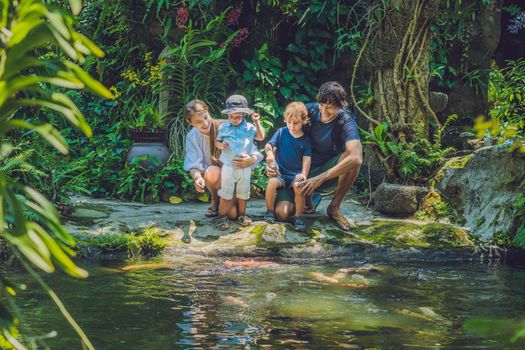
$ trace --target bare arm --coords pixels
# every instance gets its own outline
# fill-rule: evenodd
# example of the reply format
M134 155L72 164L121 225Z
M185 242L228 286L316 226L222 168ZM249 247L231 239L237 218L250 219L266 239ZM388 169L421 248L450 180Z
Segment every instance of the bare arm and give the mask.
M303 156L302 165L302 174L306 180L306 177L307 179L311 166L311 157Z
M256 129L256 133L255 140L259 141L263 141L265 138L265 132L264 128L263 128L260 120L260 116L259 114L254 112L251 116L254 122Z
M295 176L295 181L302 181L307 179L309 171L310 171L311 163L311 157L305 156L303 156L302 161L302 172L300 173Z
M275 160L275 156L274 152L273 147L271 144L267 143L265 146L264 150L266 154L266 159L268 164L273 163Z
M341 159L335 166L320 174L307 180L301 184L302 186L301 193L309 195L313 193L317 188L327 181L348 173L351 169L360 168L362 161L362 146L359 140L353 140L345 142L345 152L341 155Z
M359 167L362 163L362 146L359 140L353 140L345 142L345 152L341 156L342 159L335 166L321 174L320 176L324 174L325 181L338 177L349 172L351 168Z

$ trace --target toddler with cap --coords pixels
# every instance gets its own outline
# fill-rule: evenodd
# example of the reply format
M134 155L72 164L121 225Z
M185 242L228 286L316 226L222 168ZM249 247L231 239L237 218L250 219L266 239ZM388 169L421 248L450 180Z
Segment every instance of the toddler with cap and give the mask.
M239 157L252 154L253 140L263 141L265 137L265 133L260 120L260 115L249 108L247 100L243 95L232 95L226 100L225 109L220 112L228 115L228 120L219 127L217 136L216 147L222 150L219 160L223 163L221 174L221 187L217 194L220 196L219 213L219 217L217 220L217 228L224 231L228 228L227 213L231 206L234 193L238 201L238 205L239 211L237 220L238 224L247 225L251 224L251 219L245 214L247 201L250 196L250 186L251 170L249 167L241 168L235 168L232 161L234 157ZM250 115L255 125L248 123L245 119L245 115Z

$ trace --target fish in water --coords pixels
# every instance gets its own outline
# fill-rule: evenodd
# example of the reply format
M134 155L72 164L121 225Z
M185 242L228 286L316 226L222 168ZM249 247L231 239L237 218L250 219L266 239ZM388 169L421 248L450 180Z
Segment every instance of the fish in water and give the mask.
M321 282L323 282L335 284L339 282L339 280L338 279L327 276L325 274L318 272L310 272L309 275L315 280Z
M398 309L400 310L396 310L400 313L407 316L421 319L427 321L431 321L435 320L433 318L428 316L421 313L419 313L406 309Z
M317 281L322 282L333 284L339 286L349 287L354 288L367 288L368 286L367 284L363 283L340 283L340 279L341 279L347 275L345 273L344 276L336 276L341 278L334 278L337 274L331 277L319 272L310 272L309 274L313 279ZM360 275L356 275L354 276L358 276Z
M274 262L268 261L256 261L252 260L248 261L230 261L228 260L224 262L225 267L226 266L262 266L266 265L275 264Z
M241 299L237 297L231 296L226 296L222 297L223 302L226 304L237 306L244 308L249 308L250 306L245 302Z
M366 264L360 267L348 268L344 268L340 269L335 272L339 274L346 273L377 273L384 272L384 268L380 266L376 266L368 264Z
M128 265L121 268L122 271L145 270L150 269L168 269L173 267L173 264L165 263L154 263L152 264L146 264Z

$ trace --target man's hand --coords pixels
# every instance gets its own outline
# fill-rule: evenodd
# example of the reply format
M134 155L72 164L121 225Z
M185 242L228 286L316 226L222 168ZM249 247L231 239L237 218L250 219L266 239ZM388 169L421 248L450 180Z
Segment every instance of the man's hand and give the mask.
M305 180L306 180L306 176L304 174L300 173L296 175L294 179L294 182L301 182Z
M205 181L203 177L200 176L194 180L194 185L197 192L201 192L201 193L205 191L206 186Z
M313 194L313 192L325 182L325 177L324 173L319 175L311 178L304 181L298 185L300 188L300 193L304 195L309 196Z
M273 154L267 154L266 159L266 161L268 165L273 164L275 163L275 159Z
M226 142L222 142L216 141L216 147L221 150L227 149L226 148L230 145Z
M254 165L256 161L253 156L248 156L250 155L243 154L243 155L236 157L232 157L232 162L235 168L242 168L249 167Z

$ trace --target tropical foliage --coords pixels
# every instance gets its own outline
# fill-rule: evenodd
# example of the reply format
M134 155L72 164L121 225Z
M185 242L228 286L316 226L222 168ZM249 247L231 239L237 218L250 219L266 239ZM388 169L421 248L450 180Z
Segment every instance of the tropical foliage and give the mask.
M54 126L35 118L30 118L30 112L42 108L57 112L86 136L91 136L92 132L83 115L71 99L62 90L67 89L84 89L110 99L112 94L77 64L85 61L85 57L92 54L103 57L102 51L86 37L73 29L73 19L62 10L34 0L24 0L17 2L3 0L1 4L1 15L0 84L0 156L2 160L2 170L0 174L0 236L7 241L14 255L45 289L80 336L84 345L92 349L91 344L54 294L34 271L29 263L46 272L53 272L56 265L73 277L87 278L87 272L74 264L70 257L74 255L71 247L76 243L62 226L56 208L43 195L32 188L19 183L13 175L26 172L41 175L40 171L27 164L31 151L19 152L19 148L11 143L7 137L18 130L27 130L21 137L28 133L37 133L55 149L65 155L69 154L66 140ZM13 285L7 279L1 279L2 305L0 328L3 339L16 348L24 348L16 338L17 317L12 300L20 286ZM76 14L80 10L78 1L71 1L71 8ZM51 48L56 49L61 55L41 55Z

